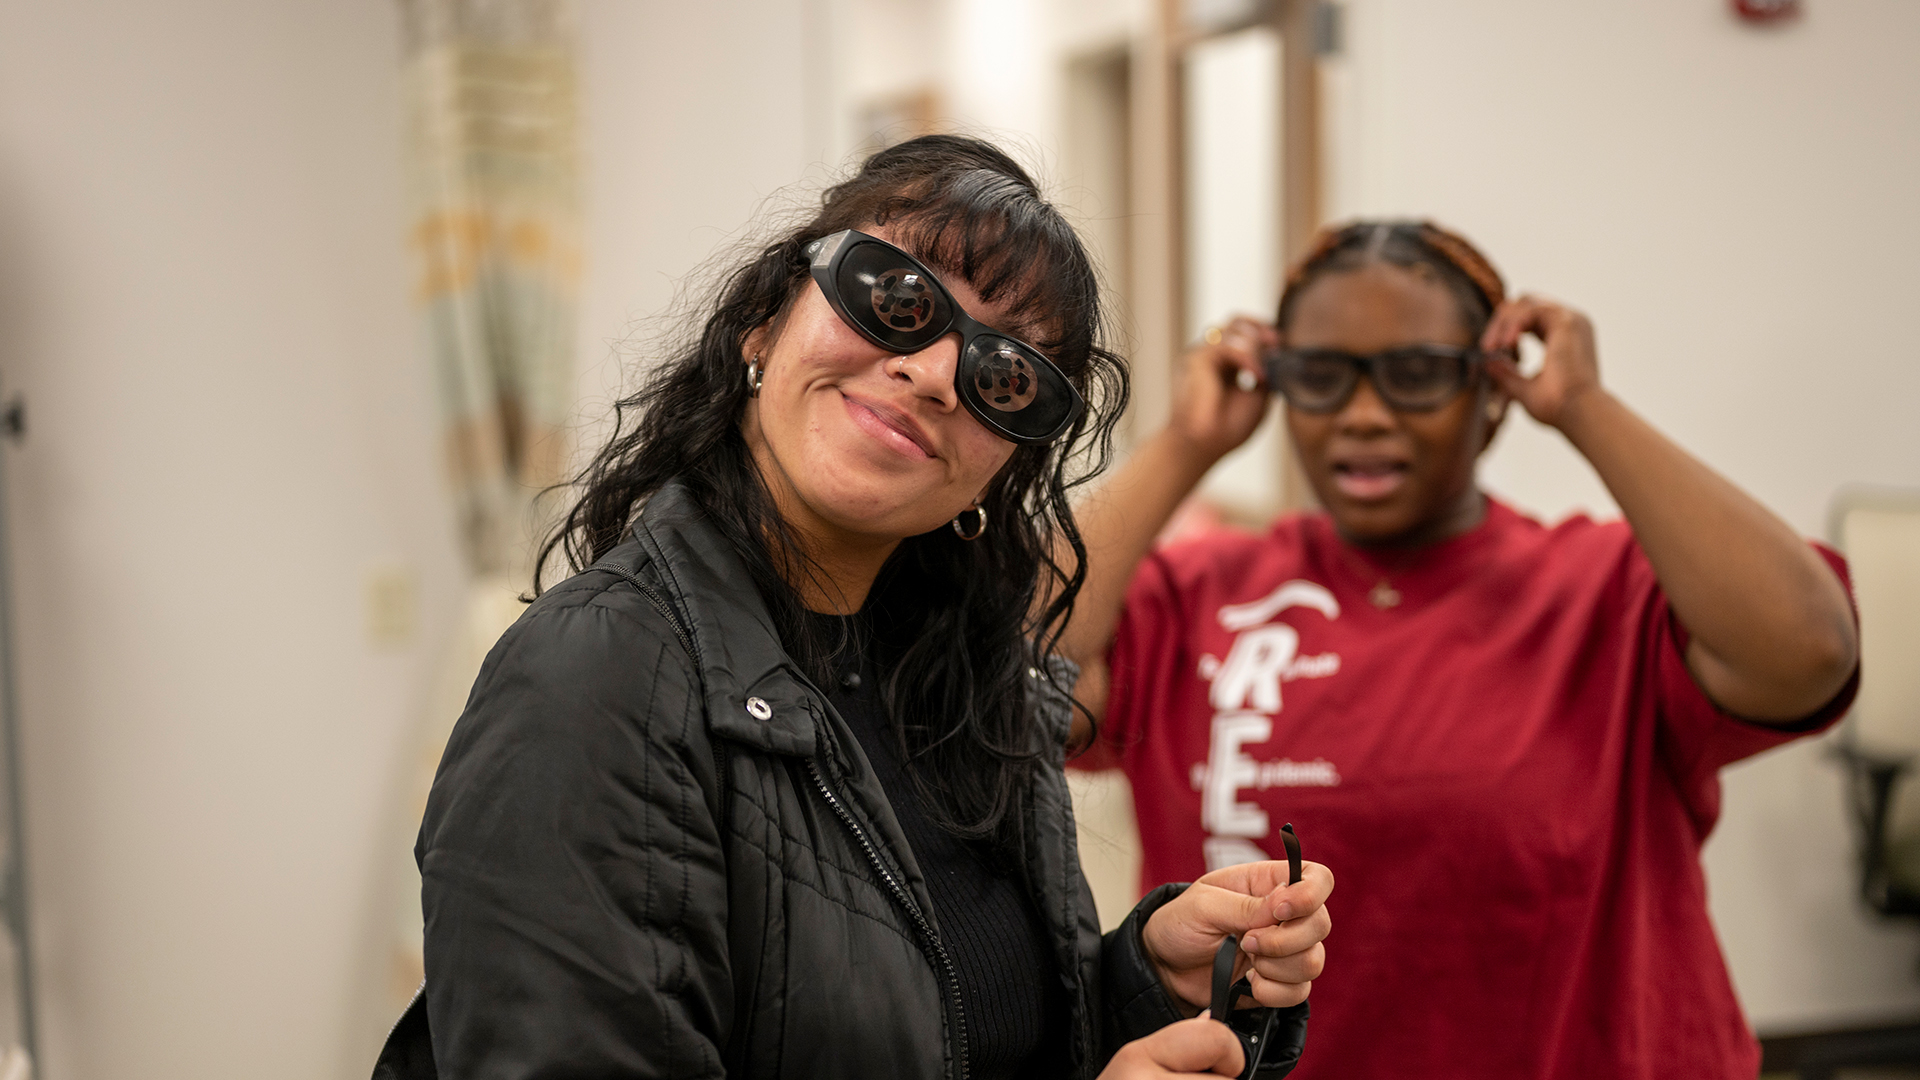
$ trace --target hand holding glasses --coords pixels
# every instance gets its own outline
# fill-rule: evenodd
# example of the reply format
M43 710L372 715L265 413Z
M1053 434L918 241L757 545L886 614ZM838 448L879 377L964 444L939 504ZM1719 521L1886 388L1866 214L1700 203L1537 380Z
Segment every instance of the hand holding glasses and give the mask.
M1215 1020L1226 1024L1242 1042L1246 1064L1240 1076L1246 1079L1255 1076L1275 1041L1277 1010L1266 1008L1246 1010L1236 1015L1234 1005L1243 997L1252 997L1252 990L1249 978L1232 979L1239 951L1239 938L1228 934L1217 951L1213 966L1209 1015ZM1289 866L1288 884L1298 884L1302 877L1302 860L1300 844L1293 826L1289 823L1282 825L1280 834ZM1294 1046L1274 1053L1278 1055L1292 1054L1297 1061L1299 1046Z

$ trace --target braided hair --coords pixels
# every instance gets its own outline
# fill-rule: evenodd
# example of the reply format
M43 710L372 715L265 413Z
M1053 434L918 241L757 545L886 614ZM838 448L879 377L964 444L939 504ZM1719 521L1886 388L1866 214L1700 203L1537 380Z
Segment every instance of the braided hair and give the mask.
M1284 333L1300 296L1310 284L1331 273L1351 271L1373 263L1386 263L1432 277L1454 296L1464 325L1476 341L1506 294L1505 281L1489 261L1469 240L1425 220L1361 220L1322 229L1307 254L1290 269L1279 303L1276 324Z

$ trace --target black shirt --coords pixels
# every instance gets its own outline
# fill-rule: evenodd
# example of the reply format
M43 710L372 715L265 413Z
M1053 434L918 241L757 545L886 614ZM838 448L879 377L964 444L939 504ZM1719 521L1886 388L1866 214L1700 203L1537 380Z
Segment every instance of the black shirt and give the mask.
M928 886L939 934L957 970L967 1033L969 1073L984 1080L1024 1076L1039 1072L1066 1039L1067 1002L1045 927L1019 871L1001 868L982 843L966 841L940 828L929 815L910 774L898 735L887 716L870 650L855 660L850 649L838 656L828 698L857 736L894 811ZM859 618L809 614L828 641L856 628L847 624ZM858 642L865 638L855 632L843 639Z

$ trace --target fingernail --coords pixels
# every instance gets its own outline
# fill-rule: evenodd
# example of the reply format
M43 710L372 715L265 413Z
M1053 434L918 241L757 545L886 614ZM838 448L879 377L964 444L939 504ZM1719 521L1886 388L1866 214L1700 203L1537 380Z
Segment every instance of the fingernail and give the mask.
M1250 931L1242 936L1240 941L1241 949L1246 952L1251 953L1255 951L1258 947L1258 938L1255 932Z
M1286 921L1294 916L1294 912L1293 905L1289 902L1282 902L1275 907L1274 912L1276 921L1282 922Z
M1210 1008L1205 1009L1198 1015L1198 1019L1209 1019L1211 1011Z

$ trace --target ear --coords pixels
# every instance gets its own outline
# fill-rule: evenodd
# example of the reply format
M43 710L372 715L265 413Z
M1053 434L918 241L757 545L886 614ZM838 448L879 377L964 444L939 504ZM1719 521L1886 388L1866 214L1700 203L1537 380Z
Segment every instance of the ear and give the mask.
M762 358L764 368L764 357L766 352L770 350L774 340L773 319L760 324L752 329L742 338L741 357L742 364L749 363L757 356Z

